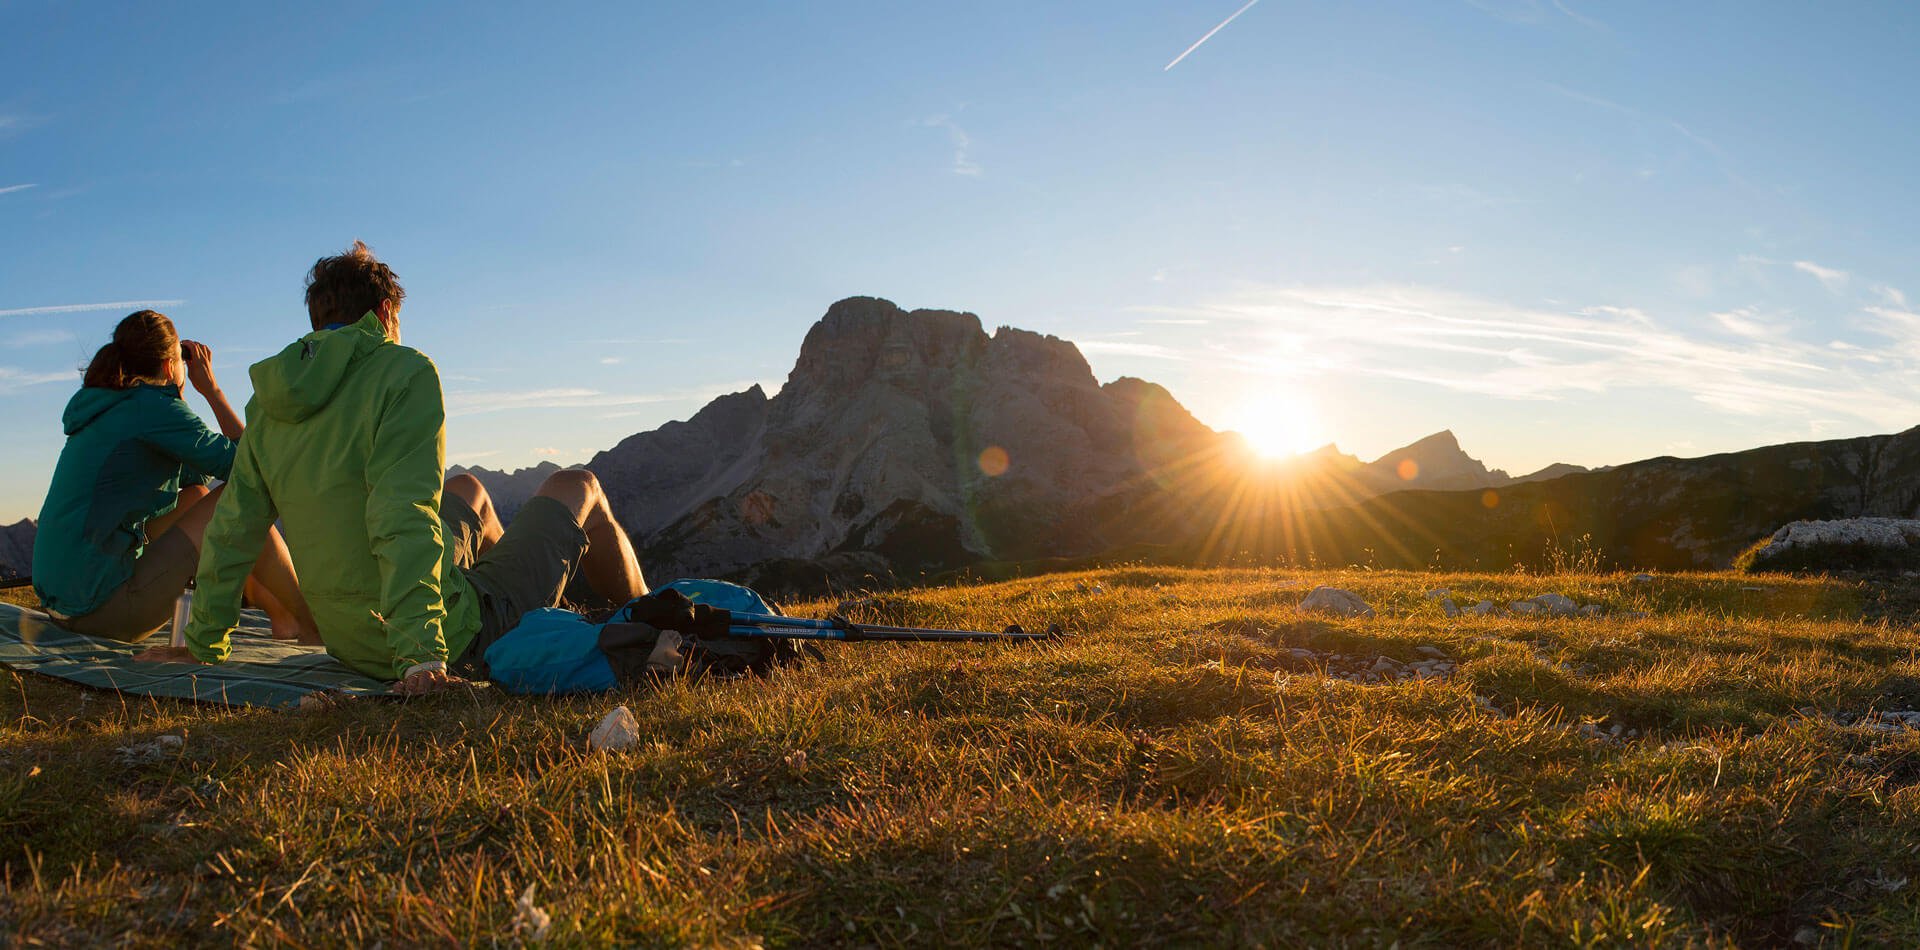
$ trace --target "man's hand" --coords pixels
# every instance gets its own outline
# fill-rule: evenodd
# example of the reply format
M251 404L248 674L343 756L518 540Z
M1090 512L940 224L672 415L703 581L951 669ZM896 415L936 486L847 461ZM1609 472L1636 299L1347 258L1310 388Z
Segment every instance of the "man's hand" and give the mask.
M218 391L218 385L211 366L211 351L205 344L189 340L181 340L180 345L189 380L194 389L203 396L210 398L211 394Z
M440 692L453 687L467 685L467 680L442 670L426 670L414 673L395 683L391 690L391 694L405 696L417 696Z
M135 654L132 659L142 662L164 662L206 664L194 657L189 648L183 646L177 647L169 645L155 645Z

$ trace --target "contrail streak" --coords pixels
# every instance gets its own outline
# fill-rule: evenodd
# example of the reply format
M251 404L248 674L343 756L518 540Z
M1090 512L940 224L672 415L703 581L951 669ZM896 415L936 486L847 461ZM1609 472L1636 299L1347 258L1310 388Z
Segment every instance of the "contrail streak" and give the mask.
M186 300L139 300L82 304L75 304L0 310L0 317L76 313L107 310L121 310L152 309L178 306L184 304Z
M1164 67L1163 71L1170 70L1242 14L1256 4L1260 0L1249 0L1246 4L1213 28Z
M31 189L38 186L29 182L28 184L18 184L4 187L0 187L0 195Z

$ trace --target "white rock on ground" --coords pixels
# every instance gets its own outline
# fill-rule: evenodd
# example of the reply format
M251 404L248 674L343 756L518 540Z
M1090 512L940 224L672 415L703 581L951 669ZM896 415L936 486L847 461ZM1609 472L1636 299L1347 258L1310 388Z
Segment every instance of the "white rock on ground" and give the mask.
M514 930L529 942L540 943L548 938L552 920L548 913L534 903L536 885L530 883L515 901Z
M1653 575L1646 573L1640 573L1635 575L1630 579L1630 583L1635 584L1647 584L1653 582L1654 578Z
M1320 613L1346 617L1375 617L1375 611L1355 594L1345 590L1323 586L1315 588L1302 600L1297 609L1303 613Z
M640 736L637 721L628 708L622 705L609 712L594 729L587 740L589 749L595 751L611 751L625 748L637 742Z
M1440 606L1447 617L1456 617L1460 615L1461 611L1455 602L1449 597L1441 599Z
M1552 593L1544 593L1529 599L1534 603L1554 616L1571 616L1577 613L1579 609L1578 603L1563 595Z
M1796 521L1781 527L1771 538L1770 551L1776 547L1781 551L1804 545L1864 545L1893 548L1906 548L1920 543L1920 520L1870 517L1822 521Z
M1438 588L1429 591L1425 595L1427 599L1441 599L1450 596L1450 590L1446 588Z
M1486 616L1491 614L1496 609L1494 603L1489 600L1482 600L1469 609L1468 607L1468 612L1480 616Z

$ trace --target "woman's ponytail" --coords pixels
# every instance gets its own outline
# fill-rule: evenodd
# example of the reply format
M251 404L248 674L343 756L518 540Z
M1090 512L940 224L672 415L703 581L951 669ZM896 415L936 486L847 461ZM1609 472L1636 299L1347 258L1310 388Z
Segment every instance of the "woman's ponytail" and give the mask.
M169 363L179 355L178 338L172 322L164 315L151 310L141 310L127 316L116 326L112 341L98 349L85 371L83 386L124 390L140 382L166 382L169 377Z
M98 349L84 372L83 386L88 387L114 389L124 389L128 387L117 343L109 342Z

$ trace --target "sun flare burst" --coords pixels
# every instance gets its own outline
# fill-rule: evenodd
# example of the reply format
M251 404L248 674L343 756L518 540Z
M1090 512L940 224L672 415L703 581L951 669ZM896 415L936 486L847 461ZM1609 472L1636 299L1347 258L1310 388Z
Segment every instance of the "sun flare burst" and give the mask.
M1291 394L1265 394L1244 404L1228 427L1244 437L1250 449L1265 458L1278 459L1309 452L1324 445L1328 440L1316 410L1311 401Z

